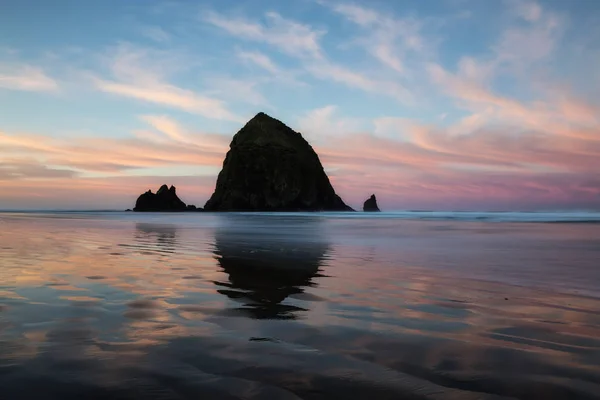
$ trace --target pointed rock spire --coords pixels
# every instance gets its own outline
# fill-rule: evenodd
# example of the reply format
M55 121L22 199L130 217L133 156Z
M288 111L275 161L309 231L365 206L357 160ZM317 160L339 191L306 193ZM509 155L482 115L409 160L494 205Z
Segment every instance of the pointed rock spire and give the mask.
M375 194L372 194L369 199L367 199L364 203L363 207L363 211L368 212L379 212L380 210L378 207L376 198Z

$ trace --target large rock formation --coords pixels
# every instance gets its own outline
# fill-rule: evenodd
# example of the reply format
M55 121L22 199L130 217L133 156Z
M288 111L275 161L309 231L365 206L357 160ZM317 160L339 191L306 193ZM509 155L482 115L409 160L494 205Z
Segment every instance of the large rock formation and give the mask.
M166 185L162 185L155 195L151 190L141 195L137 200L134 211L144 212L153 211L184 211L188 208L185 203L179 199L176 193L176 189L173 185L170 188Z
M281 122L263 113L259 113L253 118L234 136L218 177L215 191L204 207L205 211L352 211L335 192L322 166L318 156L310 145L302 136Z
M379 212L380 210L378 207L376 198L375 194L372 194L370 198L365 201L363 207L363 211L368 212Z

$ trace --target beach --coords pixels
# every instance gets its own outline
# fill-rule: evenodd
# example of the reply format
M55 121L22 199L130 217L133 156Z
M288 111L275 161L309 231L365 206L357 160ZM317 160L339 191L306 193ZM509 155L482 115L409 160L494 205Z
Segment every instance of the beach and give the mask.
M222 213L14 212L0 214L0 396L9 399L136 399L326 399L335 398L358 399L600 399L600 213L454 213L410 212L388 213Z

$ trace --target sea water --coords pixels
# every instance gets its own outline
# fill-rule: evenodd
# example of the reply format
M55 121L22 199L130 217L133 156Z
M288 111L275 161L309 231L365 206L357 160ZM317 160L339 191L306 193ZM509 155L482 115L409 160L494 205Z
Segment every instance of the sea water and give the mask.
M600 214L591 212L565 213L444 213L440 212L356 213L222 213L21 212L0 214L0 399L455 399L600 399Z

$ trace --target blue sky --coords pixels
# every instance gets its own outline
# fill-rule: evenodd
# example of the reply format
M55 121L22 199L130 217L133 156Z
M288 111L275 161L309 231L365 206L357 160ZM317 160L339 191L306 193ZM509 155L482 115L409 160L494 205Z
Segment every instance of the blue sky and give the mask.
M0 182L12 195L0 195L0 208L63 208L126 207L138 193L167 181L177 183L199 205L209 196L231 136L258 111L264 111L302 132L318 151L337 191L355 207L373 191L387 208L466 208L470 209L593 208L600 206L598 92L600 76L594 70L600 60L600 4L594 0L556 1L503 0L369 1L298 0L294 1L22 1L0 0ZM102 193L110 188L115 196L103 200Z

